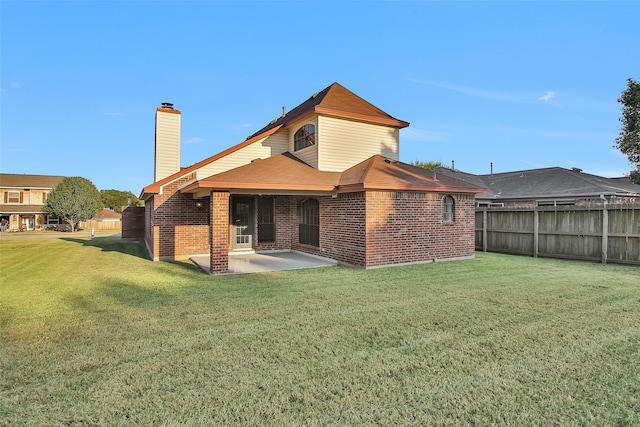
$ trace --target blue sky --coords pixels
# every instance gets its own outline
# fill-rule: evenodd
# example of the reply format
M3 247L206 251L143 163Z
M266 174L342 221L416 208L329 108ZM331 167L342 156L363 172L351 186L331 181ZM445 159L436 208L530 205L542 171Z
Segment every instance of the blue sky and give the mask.
M171 102L182 111L182 166L188 166L240 142L281 114L282 105L291 108L336 81L395 117L412 123L401 131L400 156L402 161L433 160L472 173L498 172L558 166L609 177L620 176L632 170L626 157L612 147L620 129L620 106L617 101L629 78L640 79L640 2L563 2L307 1L303 2L141 1L56 2L4 1L0 3L0 170L4 173L44 174L87 177L100 189L117 189L137 193L153 181L154 111L163 102Z

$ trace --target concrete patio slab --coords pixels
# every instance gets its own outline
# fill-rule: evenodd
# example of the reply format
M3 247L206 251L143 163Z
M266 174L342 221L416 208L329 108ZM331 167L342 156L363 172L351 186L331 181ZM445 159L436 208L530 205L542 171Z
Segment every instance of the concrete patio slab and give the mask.
M338 265L335 260L311 255L295 251L286 251L288 252L229 253L229 270L226 274L234 274L264 272L271 271L321 267ZM204 271L209 273L210 263L209 255L197 255L189 258Z

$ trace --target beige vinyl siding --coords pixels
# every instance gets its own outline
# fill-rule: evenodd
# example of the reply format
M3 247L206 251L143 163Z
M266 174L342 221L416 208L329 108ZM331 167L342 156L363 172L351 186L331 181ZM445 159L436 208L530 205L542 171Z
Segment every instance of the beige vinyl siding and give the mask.
M324 171L343 171L361 162L374 155L378 154L399 161L399 129L393 127L323 116L318 116L318 123L319 134L318 141L319 152L318 157L318 169Z
M155 180L156 182L180 170L180 135L181 129L180 114L157 111L156 118L155 165Z
M293 154L298 158L314 168L318 169L318 144L320 143L319 130L317 119L313 118L296 122L288 126L290 131L288 136L289 142L289 152ZM294 138L296 131L306 124L314 124L316 127L316 145L304 148L303 150L294 151Z
M288 131L282 130L274 134L231 153L209 164L204 166L196 171L196 178L199 180L241 166L245 165L258 158L263 159L286 152L288 148Z

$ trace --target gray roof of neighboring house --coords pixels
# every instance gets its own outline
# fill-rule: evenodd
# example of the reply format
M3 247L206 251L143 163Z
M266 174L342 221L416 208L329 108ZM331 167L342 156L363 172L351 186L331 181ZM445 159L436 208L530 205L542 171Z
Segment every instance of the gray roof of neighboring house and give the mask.
M0 187L5 188L28 189L36 188L41 189L52 189L56 187L65 176L34 175L26 174L8 174L2 173L0 176Z
M557 167L546 168L482 175L475 175L446 168L438 168L436 172L474 184L488 189L487 193L475 195L477 200L485 200L526 199L558 198L596 197L601 196L636 197L640 196L640 185L618 179L602 177L585 173L578 169L568 169Z

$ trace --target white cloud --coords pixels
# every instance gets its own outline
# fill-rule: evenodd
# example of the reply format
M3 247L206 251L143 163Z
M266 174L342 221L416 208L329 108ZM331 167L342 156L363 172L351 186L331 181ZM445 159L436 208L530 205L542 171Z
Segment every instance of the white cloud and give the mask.
M202 138L197 137L193 137L184 141L187 144L195 144L205 142L206 140Z
M20 88L21 86L20 84L16 82L12 82L10 85L11 87L16 88Z
M249 123L244 123L242 124L233 128L234 130L238 130L252 127L253 126Z
M556 96L555 92L551 91L547 91L546 94L540 97L538 97L539 100L548 101Z
M104 115L111 116L119 116L123 114L120 112L105 112Z

